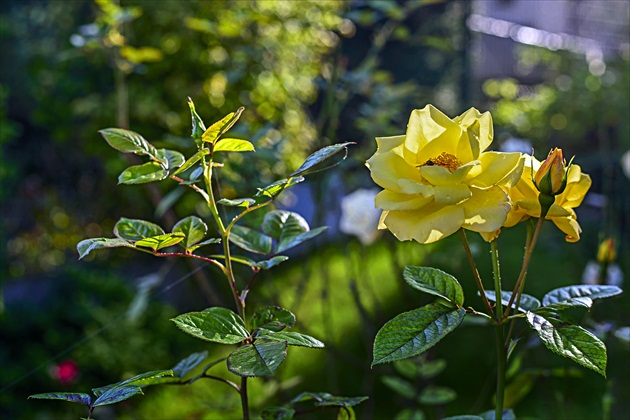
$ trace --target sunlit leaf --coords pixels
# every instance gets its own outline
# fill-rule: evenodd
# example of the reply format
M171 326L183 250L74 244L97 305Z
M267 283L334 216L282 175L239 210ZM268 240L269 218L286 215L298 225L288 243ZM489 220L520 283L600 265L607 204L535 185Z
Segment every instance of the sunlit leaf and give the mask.
M248 338L249 333L245 328L243 320L236 314L228 309L219 307L207 308L202 312L193 312L180 315L172 320L181 330L191 335L204 340L226 344L236 344L241 342Z
M157 149L157 156L160 161L164 166L167 171L172 171L182 166L185 162L185 158L183 154L177 151L165 149Z
M211 238L207 240L188 247L189 252L193 252L197 249L204 246L212 244L217 244L221 242L221 238Z
M117 386L109 389L102 393L94 402L93 406L96 407L106 405L114 404L132 397L139 394L143 394L142 389L137 386Z
M125 153L134 153L140 155L147 155L157 159L157 151L155 147L148 142L139 134L130 130L115 128L106 128L108 129L99 130L99 132L109 144L113 148Z
M589 308L593 305L593 300L611 297L623 292L618 286L602 285L576 285L554 289L545 295L542 302L544 307L551 305L555 305L559 304L573 306L583 306Z
M356 143L350 142L345 143L337 144L325 147L319 150L308 156L302 165L295 171L290 175L292 177L304 174L310 171L318 165L324 161L338 153L343 150L347 153L347 146ZM341 160L345 159L345 157Z
M191 138L194 140L198 147L202 146L201 145L202 136L206 129L205 125L203 121L196 112L194 103L190 97L188 97L188 104L190 109L192 120L192 129Z
M309 225L303 217L297 213L284 210L275 210L266 214L263 220L262 229L265 233L277 241L279 241L283 238L293 237L310 230Z
M79 259L81 259L87 255L94 250L109 248L124 247L133 247L133 245L127 241L119 238L92 238L81 241L77 245L77 250L79 254Z
M120 174L118 178L118 184L139 184L163 180L168 176L168 172L160 163L154 162L150 162L143 164L129 167Z
M209 149L201 149L192 156L181 165L177 170L173 172L173 175L176 175L189 169L202 159L204 156L209 154Z
M312 348L323 348L326 346L322 342L308 335L290 331L285 331L275 332L267 330L263 330L258 333L257 337L280 341L286 341L291 346L296 346Z
M264 196L273 198L275 196L285 189L304 181L304 178L300 176L279 180L263 188L258 188L258 192L254 196L258 197Z
M187 249L201 241L207 233L207 226L198 216L189 216L177 222L173 228L173 233L183 233L186 239L180 244L186 249Z
M213 124L203 133L202 137L202 141L205 142L213 143L217 142L217 139L231 128L239 118L244 109L245 108L241 107L235 112L230 113L218 121Z
M254 313L250 322L253 330L260 328L270 330L276 332L280 331L287 327L291 328L296 322L296 317L291 311L277 306L268 306L259 309Z
M219 204L230 207L239 206L247 208L252 205L255 204L255 200L250 198L241 198L237 199L222 199L217 201L217 204Z
M172 246L181 242L185 239L185 235L179 232L177 233L171 233L165 234L143 239L135 243L136 246L151 248L155 251Z
M230 354L227 360L227 366L229 371L239 376L248 377L255 377L271 375L277 370L286 357L287 342L264 339L258 339L252 344L247 344L240 347Z
M263 270L267 270L282 263L286 261L290 258L286 256L274 256L274 257L268 260L260 261L257 262L253 265Z
M244 152L255 151L254 145L250 142L246 140L237 139L233 138L224 138L215 144L213 148L213 152Z
M429 267L418 267L408 266L404 268L403 276L407 283L414 288L433 295L441 297L452 303L458 307L462 307L464 302L464 296L462 287L454 277L440 270Z
M90 395L83 393L57 392L51 393L46 393L30 395L27 399L41 399L60 400L72 402L82 404L89 407L91 403L91 399Z
M540 301L536 298L532 296L526 294L522 294L518 310L522 312L534 311L540 307L541 305ZM502 296L501 301L504 306L508 304L512 294L512 292L508 291L502 291ZM496 302L496 292L486 290L485 293L487 297L490 301ZM512 308L516 308L516 298L512 304Z
M164 234L164 230L159 226L153 223L147 221L135 219L120 218L114 228L114 234L119 238L131 241L135 241Z

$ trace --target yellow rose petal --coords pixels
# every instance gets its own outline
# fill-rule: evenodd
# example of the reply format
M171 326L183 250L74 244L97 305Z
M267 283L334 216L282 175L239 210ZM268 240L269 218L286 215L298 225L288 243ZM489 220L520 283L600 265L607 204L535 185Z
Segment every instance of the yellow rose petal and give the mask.
M370 170L372 178L378 185L386 189L390 189L397 192L401 192L397 182L402 179L408 179L420 182L422 179L416 168L408 163L400 156L390 150L390 151L383 153L378 152L367 161L367 165Z
M458 206L448 206L444 207L434 206L428 206L420 210L410 211L389 211L382 223L401 241L409 240L413 239L421 243L431 243L439 240L456 232L461 226L464 220L464 212L462 208Z
M471 198L462 203L465 215L464 228L478 232L490 232L498 230L503 225L512 206L510 202L509 197L500 187L493 187L485 190L473 188L470 189L472 194Z
M470 185L479 188L489 188L495 185L509 187L516 184L521 177L525 161L519 153L484 152L479 158L481 164L482 170L480 174L469 182Z
M411 210L418 209L432 202L433 198L428 198L414 194L404 194L398 193L388 190L382 190L375 198L375 207L384 210Z
M565 217L563 218L553 218L552 220L559 229L566 234L565 239L568 242L575 242L579 241L580 237L580 233L582 232L581 228L577 220L571 217Z

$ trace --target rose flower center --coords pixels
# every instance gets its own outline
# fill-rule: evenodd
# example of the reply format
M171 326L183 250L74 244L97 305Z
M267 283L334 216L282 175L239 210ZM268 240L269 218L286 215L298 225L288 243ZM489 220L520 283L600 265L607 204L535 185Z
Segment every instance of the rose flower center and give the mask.
M439 156L429 159L422 164L416 166L418 167L427 166L440 166L445 168L452 173L462 165L455 156L449 153L443 152Z

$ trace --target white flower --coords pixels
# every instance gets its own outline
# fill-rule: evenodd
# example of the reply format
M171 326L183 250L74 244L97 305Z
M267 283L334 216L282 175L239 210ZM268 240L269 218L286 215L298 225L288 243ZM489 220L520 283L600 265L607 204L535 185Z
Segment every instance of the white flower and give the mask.
M621 164L622 170L626 177L630 179L630 149L623 154L620 162Z
M374 200L379 191L378 189L363 189L361 188L345 196L341 201L341 209L340 230L344 233L358 237L358 238L363 245L368 245L374 242L380 233L377 228L381 213L382 212L374 207Z
M617 264L611 264L607 266L606 278L604 282L600 282L600 265L595 261L589 261L586 266L583 273L582 280L582 284L592 285L603 284L608 285L621 286L623 282L623 273Z

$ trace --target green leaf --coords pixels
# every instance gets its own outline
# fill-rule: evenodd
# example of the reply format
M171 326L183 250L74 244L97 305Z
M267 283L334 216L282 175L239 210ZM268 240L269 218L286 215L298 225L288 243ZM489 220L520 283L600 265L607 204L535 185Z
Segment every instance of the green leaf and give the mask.
M156 148L148 142L138 133L128 130L117 128L109 128L107 129L99 130L99 132L108 143L112 147L124 153L134 153L140 155L147 155L157 159L158 154Z
M483 420L495 420L496 418L495 414L495 410L489 410L487 411L479 414L479 417ZM516 417L512 409L504 409L502 413L502 420L516 420Z
M244 110L243 106L235 112L230 113L220 120L211 125L202 135L202 141L204 142L215 143L219 137L229 130L236 122L240 117L241 114Z
M275 210L266 214L263 220L262 227L263 232L270 236L277 241L279 241L285 238L293 237L310 230L309 225L303 217L297 213L283 210Z
M246 140L231 138L224 138L215 144L213 148L213 152L244 152L255 151L254 145L250 142Z
M517 405L533 388L534 382L539 373L526 371L516 375L507 385L505 388L504 401L504 405L512 407ZM496 402L496 394L494 399Z
M417 369L417 375L425 379L428 379L436 376L446 369L447 363L444 359L436 359L436 360L428 361L423 362Z
M228 199L222 199L217 201L217 204L219 204L230 207L239 206L247 208L252 205L256 202L254 199L248 198L241 198L232 200Z
M323 348L326 346L322 342L310 336L301 333L284 331L279 332L275 332L264 329L258 333L257 337L279 341L286 341L291 346L296 346L312 348Z
M479 416L473 415L456 415L458 416L453 416L444 418L443 420L484 420L484 418ZM506 410L504 410L504 414Z
M291 400L291 405L302 401L315 400L315 406L327 406L350 407L356 406L370 397L365 396L355 397L342 397L334 396L328 393L323 393L303 392Z
M589 308L593 305L593 300L598 299L612 297L623 292L618 286L598 285L578 285L559 288L551 291L544 296L542 302L544 307L554 304L561 304L573 306L583 306Z
M182 166L185 162L185 158L183 154L177 151L165 149L157 149L157 157L163 165L167 171L171 171Z
M540 301L536 298L530 295L522 294L518 310L522 312L534 311L538 309L541 305ZM507 306L511 298L512 292L508 291L502 291L502 296L501 301L504 306ZM487 298L491 301L496 302L496 292L487 290L485 293ZM512 304L512 308L516 308L516 299Z
M186 249L202 240L207 232L207 225L199 217L193 216L189 216L177 222L173 228L173 233L180 233L184 234L185 240L180 244Z
M203 312L193 312L180 315L171 320L183 331L191 335L204 340L226 344L236 344L241 342L248 338L249 334L245 327L243 320L236 314L229 309L218 307L214 307L203 310Z
M183 359L172 369L175 376L182 379L185 375L196 367L206 359L208 355L207 350L202 352L194 353Z
M326 226L316 228L293 237L283 238L278 244L276 248L274 253L278 253L283 252L317 236L327 230L328 226Z
M91 403L91 399L90 395L83 393L57 392L52 393L46 393L30 395L27 399L41 399L60 400L72 402L82 404L89 407Z
M394 420L425 420L426 417L425 417L424 413L420 410L404 409L399 412L394 418Z
M100 395L94 402L93 406L96 407L106 405L114 404L132 397L139 394L143 394L142 389L137 386L117 386L107 390Z
M185 234L177 232L179 233L171 233L165 234L143 239L135 243L136 246L147 247L152 249L155 251L172 246L181 242L185 239Z
M255 263L254 266L259 268L263 270L266 270L278 265L288 260L289 258L290 257L282 256L276 256L268 260L260 261Z
M201 242L189 247L187 251L193 252L197 249L204 246L212 244L217 244L221 242L221 238L211 238L207 240L202 242Z
M441 405L449 403L453 401L457 398L456 392L450 388L445 387L433 386L428 386L422 390L417 400L422 404L429 405Z
M353 408L351 407L340 407L338 412L337 419L338 420L356 420L356 414Z
M257 197L262 197L264 196L272 198L277 195L285 189L304 181L304 177L298 176L297 177L293 177L282 179L271 184L263 188L258 188L258 192L254 195Z
M420 308L400 314L385 324L377 334L374 344L374 353L372 365L390 362L418 355L422 353L433 346L461 323L465 316L465 309L452 309L437 303L433 303Z
M556 318L557 314L545 314L544 316L536 313L528 312L526 317L529 325L533 329L543 342L548 349L564 357L568 358L585 367L591 369L605 377L606 377L606 370L607 358L605 345L594 335L581 327L563 322L562 318Z
M209 149L201 149L192 156L181 165L177 170L173 172L173 175L176 175L189 169L202 159L205 156L209 154Z
M403 360L398 360L393 363L394 368L400 375L404 376L409 379L416 379L417 373L419 366L412 361L408 359Z
M90 253L91 251L100 249L122 247L133 247L133 245L125 240L118 238L92 238L81 241L77 245L77 250L79 254L79 259L81 259Z
M202 136L206 129L203 121L196 112L194 104L191 98L188 96L188 104L190 109L192 120L192 130L191 137L200 148L201 142Z
M343 150L345 150L347 156L347 146L356 143L350 142L345 143L337 144L325 147L319 150L308 156L302 165L294 172L290 175L291 177L304 174L310 171L325 160L329 158ZM341 160L345 159L345 155Z
M154 162L150 162L140 165L132 166L126 169L118 176L118 184L139 184L163 180L168 176L168 172L160 163Z
M394 376L383 376L381 379L386 386L405 398L412 399L416 396L416 389L412 384L405 380L401 378Z
M403 272L404 279L411 287L430 294L441 297L452 303L456 306L462 308L464 301L464 296L462 287L454 277L440 270L429 267L422 267L406 266Z
M241 248L251 252L266 255L270 254L272 250L272 239L268 236L255 230L245 227L236 225L232 227L229 239L230 241Z
M290 328L294 326L296 322L296 318L294 314L288 310L277 306L268 306L259 309L254 313L250 321L251 325L254 330L259 328L277 332L289 327Z
M287 343L284 341L279 341L264 339L258 339L252 344L247 344L240 347L229 355L227 361L227 366L229 371L239 376L246 377L255 377L272 375L286 358Z
M262 420L292 420L295 413L295 410L290 408L280 407L268 407L262 411L260 415Z
M133 241L138 241L143 239L165 234L164 230L159 226L153 223L147 221L136 219L120 218L114 228L114 233L118 238Z
M252 267L256 266L256 261L247 257L243 256L235 255L231 255L231 259L233 263L234 262ZM211 255L208 257L215 259L221 260L225 260L225 255L217 254L213 255Z
M141 387L177 381L173 376L173 370L157 370L140 374L126 380L113 384L98 388L92 390L97 397L100 397L112 389L122 387Z

